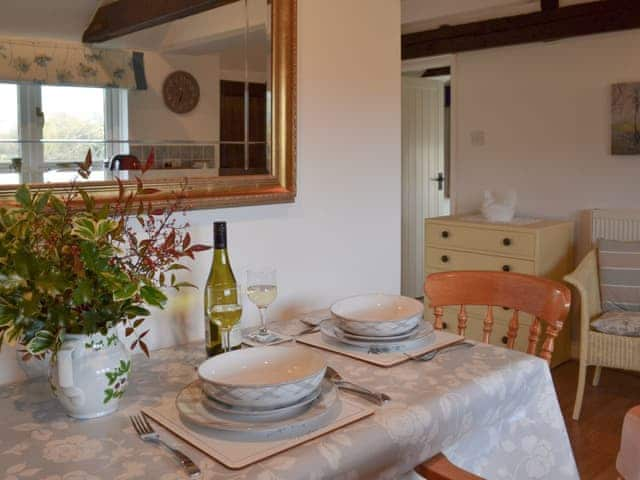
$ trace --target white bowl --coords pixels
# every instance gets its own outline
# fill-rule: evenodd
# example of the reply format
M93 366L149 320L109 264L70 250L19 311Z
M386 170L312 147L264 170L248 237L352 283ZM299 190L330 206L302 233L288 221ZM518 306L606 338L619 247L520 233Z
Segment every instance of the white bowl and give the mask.
M330 309L336 320L339 328L351 334L381 337L403 334L416 327L422 318L424 308L422 303L412 298L395 295L379 294L366 294L347 298L334 303Z
M209 359L199 366L198 371L205 393L215 399L228 405L261 409L274 409L294 404L313 392L320 384L325 374L326 362L322 356L312 350L298 346L291 347L279 346L266 346L233 351Z

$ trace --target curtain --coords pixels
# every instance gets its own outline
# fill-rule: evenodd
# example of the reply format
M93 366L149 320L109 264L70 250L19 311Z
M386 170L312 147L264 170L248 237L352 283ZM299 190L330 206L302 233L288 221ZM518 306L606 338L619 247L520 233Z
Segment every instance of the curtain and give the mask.
M29 82L53 85L66 85L123 88L128 89L146 89L143 53L116 49L104 49L91 47L78 43L56 42L0 38L0 81L21 82Z

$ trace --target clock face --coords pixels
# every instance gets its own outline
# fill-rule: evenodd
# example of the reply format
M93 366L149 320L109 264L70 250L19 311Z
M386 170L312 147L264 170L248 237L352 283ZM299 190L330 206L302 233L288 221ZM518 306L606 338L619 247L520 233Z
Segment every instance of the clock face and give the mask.
M200 94L199 86L197 81L190 73L183 71L175 71L166 78L163 85L163 95L166 106L173 112L181 114L191 112L197 105L199 100Z

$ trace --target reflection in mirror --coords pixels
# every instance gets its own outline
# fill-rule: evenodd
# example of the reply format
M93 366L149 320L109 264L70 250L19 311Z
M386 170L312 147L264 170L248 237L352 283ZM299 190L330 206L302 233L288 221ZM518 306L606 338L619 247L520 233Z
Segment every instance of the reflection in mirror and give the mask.
M202 13L117 38L90 50L78 44L73 47L82 51L83 58L65 76L56 61L64 50L57 41L13 37L5 41L0 19L0 184L81 181L75 170L90 148L94 159L90 181L111 181L116 176L124 180L135 178L152 149L155 155L154 167L144 175L149 179L264 174L273 173L270 144L271 114L271 2L267 0L239 0ZM93 61L103 67L107 64L108 52L131 52L142 52L144 56L134 53L128 63L136 77L127 88L118 88L119 76L129 75L111 67L111 81L100 82L92 69ZM18 71L17 79L3 73L7 70Z

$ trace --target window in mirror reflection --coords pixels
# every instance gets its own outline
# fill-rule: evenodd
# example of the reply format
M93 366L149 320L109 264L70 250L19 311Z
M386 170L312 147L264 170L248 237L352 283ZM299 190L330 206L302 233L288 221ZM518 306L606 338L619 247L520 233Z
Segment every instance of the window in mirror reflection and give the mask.
M15 184L19 183L19 174L14 171L18 168L18 160L21 156L20 144L18 142L18 92L16 84L0 83L0 104L2 107L0 110L0 184Z
M129 148L125 143L111 142L110 139L127 137L126 90L87 87L51 86L31 84L0 84L0 104L4 107L0 113L0 183L5 184L52 182L67 182L73 180L83 180L77 173L77 164L83 161L89 148L93 156L93 168L89 181L105 181L105 167L110 157Z
M44 115L43 138L43 162L49 169L44 173L45 180L50 182L67 181L75 176L75 169L69 162L82 160L91 148L96 171L93 174L93 180L104 180L102 169L106 159L105 130L105 89L94 88L55 86L42 86L42 108Z

